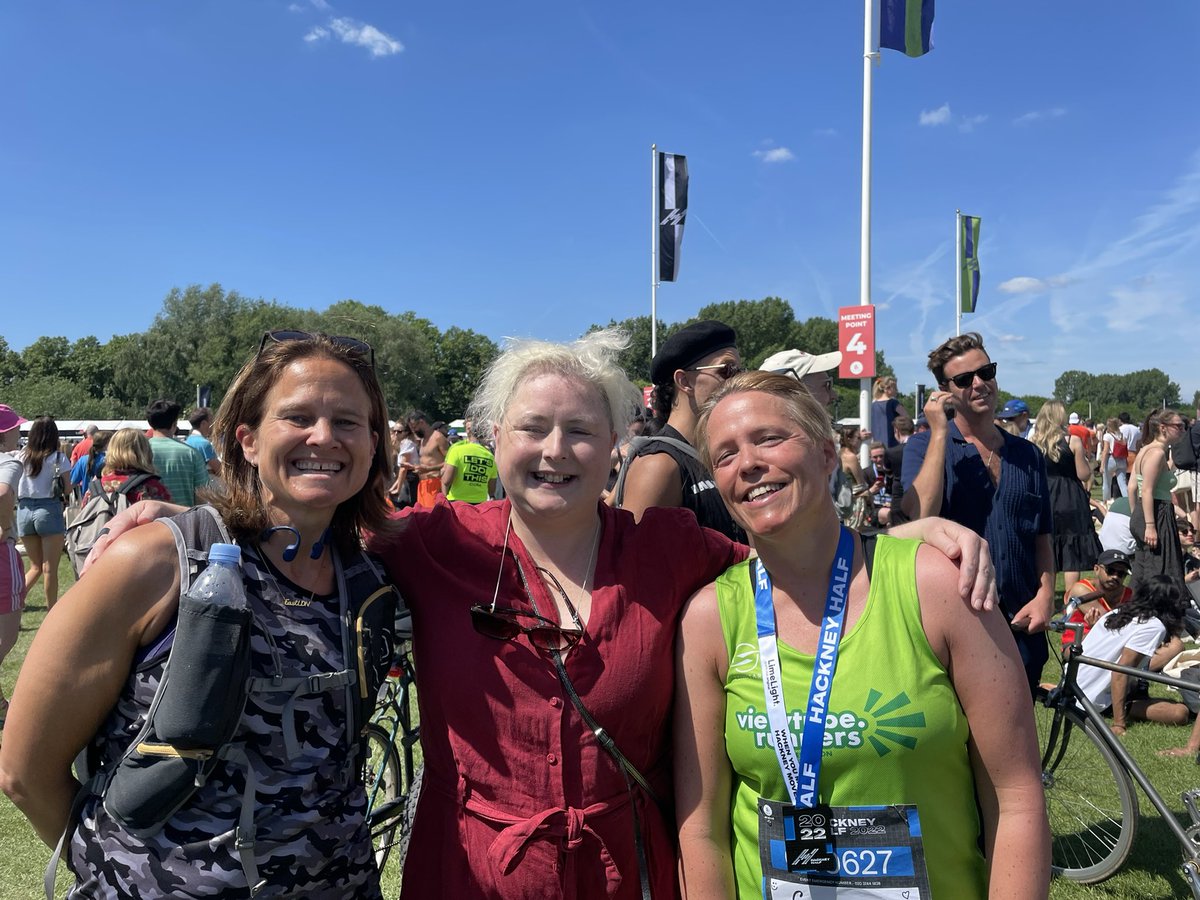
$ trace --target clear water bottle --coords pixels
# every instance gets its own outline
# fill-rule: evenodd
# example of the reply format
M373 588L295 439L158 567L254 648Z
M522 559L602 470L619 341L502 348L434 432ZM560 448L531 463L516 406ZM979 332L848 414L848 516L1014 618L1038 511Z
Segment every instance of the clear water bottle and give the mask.
M239 609L247 607L241 572L241 550L237 544L215 543L209 548L208 565L191 586L187 593L190 598L207 602L216 605Z

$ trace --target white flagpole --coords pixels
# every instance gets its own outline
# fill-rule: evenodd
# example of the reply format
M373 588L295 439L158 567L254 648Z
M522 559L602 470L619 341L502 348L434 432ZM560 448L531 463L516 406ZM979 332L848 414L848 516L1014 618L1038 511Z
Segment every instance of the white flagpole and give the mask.
M878 0L865 0L864 29L862 143L861 233L860 242L860 305L871 305L870 263L871 259L871 158L873 65L879 54L877 43L878 27ZM859 400L860 428L869 428L870 394L870 379L860 379L860 396ZM869 460L869 445L864 441L859 455L864 466ZM886 436L872 436L878 440L886 441Z
M658 282L658 248L659 230L657 202L658 192L658 173L656 144L652 144L652 195L651 204L652 208L651 219L652 226L651 249L652 274L651 279L651 350L652 358L657 352L657 344L656 323L657 319L656 306L656 297Z
M956 308L956 323L955 332L956 336L961 334L962 304L963 300L962 289L963 253L964 255L962 217L961 210L956 210L956 228L955 245L956 249L955 260Z

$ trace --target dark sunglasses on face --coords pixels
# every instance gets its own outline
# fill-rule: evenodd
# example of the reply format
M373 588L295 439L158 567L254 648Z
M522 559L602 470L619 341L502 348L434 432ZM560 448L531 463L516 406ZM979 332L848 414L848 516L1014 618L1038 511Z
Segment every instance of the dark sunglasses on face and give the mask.
M1123 580L1130 575L1130 570L1122 566L1102 566L1106 573L1111 576Z
M472 624L476 632L486 637L507 641L513 640L521 634L527 635L531 643L539 649L565 651L575 646L583 635L580 629L566 629L555 622L532 612L508 608L496 608L489 605L477 604L470 608Z
M994 361L973 371L960 373L956 375L947 377L942 384L953 383L957 388L964 389L970 387L973 383L976 376L985 382L994 379L997 371L997 365Z
M720 364L694 367L684 371L707 371L711 374L723 380L727 380L746 371L741 365L730 362Z
M369 361L371 368L375 369L375 360L373 348L366 342L353 337L325 335L328 340L336 346ZM315 340L322 336L315 333L304 331L279 329L265 332L261 341L257 356L261 354L269 340L278 343L286 343L298 341Z

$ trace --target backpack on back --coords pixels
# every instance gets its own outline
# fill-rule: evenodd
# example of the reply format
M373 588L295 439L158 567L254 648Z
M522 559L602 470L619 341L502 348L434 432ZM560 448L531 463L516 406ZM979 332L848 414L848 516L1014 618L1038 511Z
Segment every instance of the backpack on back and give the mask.
M90 498L73 518L66 532L66 547L76 578L78 578L88 554L112 518L130 505L128 494L155 476L145 473L141 473L128 479L114 492L110 494L102 489L98 478L95 482L96 489Z
M1195 471L1198 469L1197 461L1200 456L1200 422L1195 422L1187 429L1176 443L1171 446L1171 457L1177 470Z

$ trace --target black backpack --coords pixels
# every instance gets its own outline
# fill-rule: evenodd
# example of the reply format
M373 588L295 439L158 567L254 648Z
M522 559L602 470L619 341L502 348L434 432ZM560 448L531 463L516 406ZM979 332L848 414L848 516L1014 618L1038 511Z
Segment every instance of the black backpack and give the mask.
M1178 441L1170 447L1171 457L1177 470L1197 471L1200 457L1200 420L1192 424L1182 435Z

